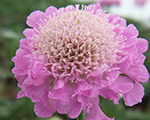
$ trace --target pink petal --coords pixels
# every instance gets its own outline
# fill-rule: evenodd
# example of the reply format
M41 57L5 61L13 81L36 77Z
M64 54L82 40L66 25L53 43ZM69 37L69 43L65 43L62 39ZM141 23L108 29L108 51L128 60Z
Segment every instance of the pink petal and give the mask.
M114 32L117 34L115 35L121 34L121 32L123 29L123 27L116 27L114 30ZM118 24L120 23L116 23L116 20L115 23L112 24ZM126 24L124 23L123 23L121 24ZM113 22L113 21L112 20L112 22Z
M57 110L58 113L63 114L68 114L69 110L69 107L67 107L71 105L67 104L68 105L61 104L61 102L59 102L59 104L56 110Z
M147 40L142 38L138 38L138 41L137 46L139 50L140 53L146 52L148 49L148 41Z
M25 56L28 52L22 49L18 49L16 52L16 56L12 58L12 60L15 64L15 66L12 70L13 73L21 75L26 75L27 74L28 66L29 63L27 62Z
M78 101L76 96L73 98L72 98L71 102L68 116L71 118L77 118L81 112L82 110L82 104Z
M129 78L125 76L118 76L118 77L115 84L109 87L110 89L117 93L122 93L123 94L129 92L133 87L133 81Z
M104 88L110 85L112 83L110 81L103 79L105 80L98 78L97 79L96 77L95 82L99 88L99 89Z
M69 5L67 6L66 6L65 10L69 12L71 11L75 11L76 10L74 6L73 5Z
M49 92L48 97L56 100L60 100L62 105L63 104L66 105L64 104L69 104L70 102L70 95L69 90L67 86L63 86L65 87L57 89L55 90L54 88L52 92Z
M99 106L99 98L98 97L96 98L90 98L89 101L91 103L91 107L88 109L90 110L86 117L86 120L114 120L114 118L108 118L101 110Z
M123 94L128 92L129 91L133 88L133 83L117 84L117 82L114 86L110 87L114 92L121 93Z
M121 32L124 28L125 26L126 28L126 24L127 24L125 19L119 17L121 16L118 15L108 14L108 17L109 21L108 22L115 25L119 25L119 27L117 27L116 26L115 31L119 31L117 33ZM120 28L120 26L121 26L121 27Z
M89 108L91 107L91 103L89 103L88 99L90 98L87 96L82 95L78 95L78 100L81 104L82 102L82 106L85 111L85 112L89 113Z
M45 18L46 20L45 13L43 12L38 10L33 12L27 17L27 21L26 22L28 26L37 28L38 29L40 24L43 25L43 24L42 20L43 22Z
M47 100L49 100L48 95L48 93L50 89L50 84L48 81L43 84L39 86L30 85L26 84L23 84L22 89L25 93L26 96L30 98L31 98L32 102L42 102L44 106L45 105L48 105L49 101Z
M139 54L138 53L138 48L135 46L130 46L132 47L127 47L122 51L128 54L125 55L127 55L129 60L132 61L135 57L136 59ZM128 62L128 61L127 60L127 62Z
M18 86L22 88L22 86L24 82L25 79L27 79L28 75L22 75L24 76L20 75L15 75L15 76L18 81Z
M40 102L37 102L34 107L34 111L36 115L40 117L47 118L51 117L55 111L55 109L56 107L54 102L50 101L48 105L49 106L42 106L44 105Z
M127 36L127 40L128 39L133 36L137 37L139 34L138 30L136 28L133 24L130 24L124 29L123 34L126 38Z
M127 39L126 43L126 47L130 47L137 44L138 42L137 37L134 36L132 37L128 39Z
M23 32L23 34L27 37L32 37L34 33L34 30L31 28L26 28Z
M116 24L119 24L121 27L120 28L122 31L122 27L127 27L126 26L126 24L127 24L125 19L121 18L120 17L120 16L115 15L116 17L115 16Z
M63 88L65 83L64 80L58 80L55 84L54 89L56 89Z
M20 46L19 47L24 50L28 53L30 53L30 49L27 42L27 39L21 39L20 42Z
M90 76L93 77L101 77L103 73L104 72L100 69L96 71L95 71L88 75L89 78Z
M133 83L132 79L129 78L125 76L118 76L118 77L116 81L116 82L120 84Z
M90 97L97 97L98 95L98 93L97 88L93 87L91 88L90 88L86 90L83 91L83 95Z
M146 59L146 56L142 54L140 55L135 59L134 60L132 64L135 66L140 65L138 64L143 64L145 59Z
M132 106L140 102L142 102L142 99L144 95L144 90L143 86L139 83L135 83L133 89L130 91L124 94L123 95L124 100L126 105L128 106Z
M110 81L112 81L116 80L119 75L119 71L109 71L105 72L106 79Z
M101 9L101 5L98 3L96 4L92 4L88 5L87 10L87 11L91 12L89 11L93 11L93 14L95 14L98 9Z
M141 72L139 82L147 82L150 77L149 73L147 69L143 64L141 67Z
M24 97L25 97L25 95L24 91L19 91L17 95L17 97L18 99Z
M31 69L29 69L28 74L30 78L33 83L33 84L37 86L42 84L46 79L46 76L50 75L50 72L44 68L42 67L44 67L44 63L43 63L39 61L35 60L34 62L33 60L33 65Z
M49 14L52 18L54 15L54 14L57 10L57 8L52 6L48 7L45 11L46 16L49 16Z
M99 94L105 98L108 98L114 102L114 104L118 104L119 99L120 97L119 93L117 93L112 90L108 88L102 88L104 89L100 89L99 93L101 93Z
M127 75L135 81L138 82L147 82L149 77L149 74L145 66L144 65L140 65L138 66L132 66L127 70L126 70L122 72Z
M125 71L123 71L123 73L131 78L135 81L139 81L140 77L141 70L141 66L131 66L130 68Z

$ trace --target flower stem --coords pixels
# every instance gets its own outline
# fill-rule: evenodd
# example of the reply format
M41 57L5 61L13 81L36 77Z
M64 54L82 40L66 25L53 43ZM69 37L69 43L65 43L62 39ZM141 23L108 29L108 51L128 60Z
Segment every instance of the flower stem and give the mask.
M83 109L77 119L78 120L85 120L85 115Z

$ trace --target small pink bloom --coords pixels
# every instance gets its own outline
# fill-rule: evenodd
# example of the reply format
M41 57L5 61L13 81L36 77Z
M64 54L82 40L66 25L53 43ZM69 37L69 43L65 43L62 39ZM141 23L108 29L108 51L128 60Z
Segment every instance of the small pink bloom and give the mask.
M25 38L20 40L20 44L19 48L16 52L16 56L11 59L16 64L12 70L18 82L18 86L22 89L18 93L17 98L25 97L26 96L32 100L35 104L34 110L37 116L45 118L51 117L54 112L57 111L61 114L67 114L71 118L77 118L83 109L87 113L86 120L112 120L115 118L108 118L101 110L99 106L99 94L105 98L109 98L117 105L121 94L122 94L126 105L131 106L140 102L141 102L144 95L144 89L139 82L148 82L149 74L146 68L143 64L145 59L143 52L147 51L148 47L148 41L142 38L137 38L139 33L135 26L131 24L127 26L126 24L126 20L119 17L119 15L107 14L101 10L100 4L92 4L87 6L82 6L81 10L79 9L79 5L74 6L70 5L64 8L60 8L58 9L52 6L48 7L45 12L37 11L32 12L27 18L26 24L33 28L28 28L23 31Z
M146 0L135 0L135 4L138 5L142 6L146 4L145 3L148 1Z
M106 6L116 5L120 5L120 0L98 0L97 2L101 4L101 6L107 5Z

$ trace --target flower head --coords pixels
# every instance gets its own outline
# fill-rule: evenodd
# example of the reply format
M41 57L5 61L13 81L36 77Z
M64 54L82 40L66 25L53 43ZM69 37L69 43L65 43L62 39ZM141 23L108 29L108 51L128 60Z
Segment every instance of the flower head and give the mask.
M126 21L117 15L107 14L101 10L100 4L93 4L86 6L82 6L81 10L79 9L79 5L74 6L70 5L64 8L57 9L52 6L48 7L45 12L37 11L32 12L27 18L27 25L31 27L24 30L23 33L26 38L20 40L20 44L19 48L16 52L16 56L11 59L15 63L15 67L11 69L18 81L18 86L22 89L18 94L18 98L26 96L30 98L35 103L34 110L37 116L48 118L56 111L62 114L67 114L71 118L76 118L80 114L81 110L85 110L87 120L105 120L114 119L106 117L99 107L99 94L105 98L108 98L117 104L121 94L122 94L126 105L131 106L140 102L144 94L144 89L139 82L147 82L149 75L146 68L143 64L145 57L142 53L148 49L148 41L142 38L137 38L138 32L134 25L131 24L126 27Z

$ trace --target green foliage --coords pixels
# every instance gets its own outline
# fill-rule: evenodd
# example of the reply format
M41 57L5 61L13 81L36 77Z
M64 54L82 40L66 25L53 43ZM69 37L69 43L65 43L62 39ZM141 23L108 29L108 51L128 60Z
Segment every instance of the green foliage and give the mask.
M0 100L0 106L1 104L0 111L0 119L5 120L32 120L36 117L35 116L32 109L33 109L33 103L27 98L23 98L18 100L12 99L11 99L4 98Z

